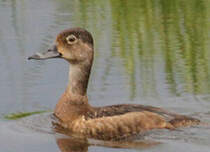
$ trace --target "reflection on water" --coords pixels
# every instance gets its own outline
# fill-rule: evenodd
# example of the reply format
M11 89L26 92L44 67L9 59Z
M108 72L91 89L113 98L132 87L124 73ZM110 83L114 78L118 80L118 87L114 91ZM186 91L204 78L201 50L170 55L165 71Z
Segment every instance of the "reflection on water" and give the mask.
M194 113L209 113L210 103L210 43L209 32L210 22L210 0L204 0L160 0L108 0L104 1L92 0L47 0L43 1L31 0L0 0L0 98L0 114L5 114L17 112L27 112L53 109L58 99L64 90L66 85L68 72L68 65L63 61L57 60L34 62L29 62L25 59L34 52L46 50L53 42L57 33L66 28L78 26L86 28L93 34L95 43L95 59L88 91L90 103L94 105L102 105L122 103L140 103L170 108L176 111L189 114ZM195 148L196 144L189 145ZM207 133L208 139L209 142L210 135Z
M117 2L112 5L113 9L113 17L116 22L113 26L113 29L119 32L119 39L115 39L115 43L119 44L120 49L119 53L121 57L125 59L125 67L127 72L130 76L130 80L131 86L135 86L136 81L134 76L137 70L135 69L140 69L140 78L142 83L143 93L146 94L151 91L158 95L157 74L157 67L154 65L159 62L158 69L165 73L163 77L168 85L168 91L171 93L179 96L186 93L195 94L204 94L209 93L209 70L208 66L209 62L209 49L207 41L208 41L208 28L207 24L208 22L207 9L204 1L199 1L195 0L190 3L186 1L159 1L159 3L144 0L146 1L125 1ZM135 89L131 89L132 94L134 93ZM138 59L141 64L136 64Z
M60 138L56 139L56 142L58 146L61 151L62 152L87 152L88 150L88 146L89 146L87 142L77 141L73 139L69 138Z
M132 142L116 142L98 141L92 141L92 144L90 144L86 141L81 140L77 139L78 140L71 138L64 137L66 138L62 138L58 137L60 138L56 138L56 142L58 146L62 152L88 152L88 147L93 146L102 146L108 148L120 148L131 149L129 148L136 149L142 149L147 148L147 149L161 143L155 142L146 141Z
M208 57L209 57L207 44L208 34L206 9L204 3L196 1L190 3L181 1L161 1L155 5L151 1L132 1L126 2L127 4L123 6L119 2L113 4L113 17L116 22L113 26L113 29L119 32L119 39L115 39L114 43L118 43L120 48L119 55L125 59L125 67L128 74L129 74L131 86L134 86L131 90L131 94L134 94L136 81L135 77L137 69L140 69L140 76L143 95L151 94L151 92L155 95L159 95L158 90L160 89L157 81L158 75L157 70L163 71L162 77L164 77L163 81L168 84L167 88L170 93L178 96L186 93L197 94L204 94L209 93L209 78ZM137 64L137 59L141 63ZM128 21L133 18L132 22ZM157 69L156 63L159 64Z

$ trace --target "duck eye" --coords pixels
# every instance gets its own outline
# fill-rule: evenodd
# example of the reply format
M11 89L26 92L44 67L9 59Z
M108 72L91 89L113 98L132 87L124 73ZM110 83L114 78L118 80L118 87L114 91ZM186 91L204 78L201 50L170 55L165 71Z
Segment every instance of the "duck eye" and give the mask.
M66 37L66 40L68 44L72 44L76 42L77 38L73 35L70 35Z

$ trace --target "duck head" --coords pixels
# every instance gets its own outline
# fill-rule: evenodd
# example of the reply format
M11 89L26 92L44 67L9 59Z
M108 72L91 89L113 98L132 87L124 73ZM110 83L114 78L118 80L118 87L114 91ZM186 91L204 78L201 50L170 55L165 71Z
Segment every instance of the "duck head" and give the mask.
M93 43L93 39L90 33L84 29L80 28L72 28L63 31L59 33L56 39L55 44L52 48L45 52L41 53L37 53L29 57L28 59L42 60L46 59L55 58L62 58L69 62L70 64L69 77L69 81L67 89L65 94L68 94L68 97L77 96L77 98L79 98L78 96L86 96L86 92L88 84L88 81L92 65L94 53Z
M93 56L93 39L90 33L84 29L80 28L73 28L62 31L61 33L59 33L56 39L56 44L49 49L45 52L41 53L37 53L33 55L28 58L30 61L30 59L41 60L53 58L62 58L66 60L71 64L81 64L83 63L88 64L86 63L92 64Z

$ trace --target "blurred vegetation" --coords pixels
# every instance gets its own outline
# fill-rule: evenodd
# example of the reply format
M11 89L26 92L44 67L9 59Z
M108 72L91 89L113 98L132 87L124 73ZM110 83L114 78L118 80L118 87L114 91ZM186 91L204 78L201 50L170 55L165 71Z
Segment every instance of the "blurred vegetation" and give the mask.
M4 116L4 119L11 120L15 120L19 119L33 115L38 114L49 112L52 112L50 111L44 110L42 111L38 111L30 112L26 112L12 113Z

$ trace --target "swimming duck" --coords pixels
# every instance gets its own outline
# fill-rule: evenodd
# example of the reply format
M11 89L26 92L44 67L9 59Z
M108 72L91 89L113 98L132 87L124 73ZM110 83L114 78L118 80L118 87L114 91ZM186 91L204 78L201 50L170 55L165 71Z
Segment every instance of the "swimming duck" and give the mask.
M46 52L42 53L37 53L28 58L29 59L42 60L52 58L64 58L70 65L68 86L55 107L54 113L55 117L59 119L59 125L73 133L89 138L108 140L118 140L133 135L140 134L153 129L173 129L180 127L189 126L199 124L199 120L194 118L174 113L157 107L134 104L124 104L101 107L93 107L88 103L87 90L89 77L94 56L94 43L92 35L87 30L80 28L70 28L59 33L56 39L56 44Z

